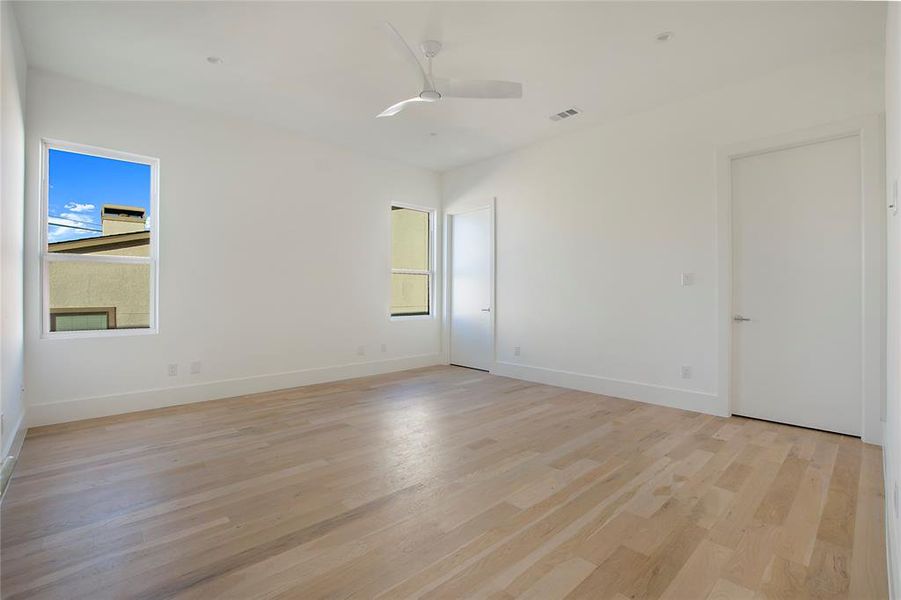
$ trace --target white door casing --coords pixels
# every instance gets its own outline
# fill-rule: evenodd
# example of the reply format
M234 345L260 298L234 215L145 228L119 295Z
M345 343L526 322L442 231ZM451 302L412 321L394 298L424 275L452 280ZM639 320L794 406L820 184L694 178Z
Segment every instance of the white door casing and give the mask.
M887 208L885 191L884 146L884 118L880 115L870 115L718 147L716 151L717 168L716 203L717 292L716 296L717 350L717 399L715 413L730 416L734 408L732 363L733 335L733 275L732 162L743 157L839 138L858 137L860 151L861 197L862 230L861 249L862 279L860 283L863 301L861 309L862 333L861 377L860 384L862 400L861 434L864 442L882 444L885 409L885 291L886 287L885 270L886 259L885 234Z

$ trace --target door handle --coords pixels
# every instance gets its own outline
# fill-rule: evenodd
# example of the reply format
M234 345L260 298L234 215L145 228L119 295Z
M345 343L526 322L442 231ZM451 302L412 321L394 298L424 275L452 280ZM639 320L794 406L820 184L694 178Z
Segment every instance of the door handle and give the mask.
M484 308L480 310L483 312L490 312L491 309L489 308Z
M752 320L751 318L745 317L739 314L737 314L733 316L733 321L738 322L747 322Z

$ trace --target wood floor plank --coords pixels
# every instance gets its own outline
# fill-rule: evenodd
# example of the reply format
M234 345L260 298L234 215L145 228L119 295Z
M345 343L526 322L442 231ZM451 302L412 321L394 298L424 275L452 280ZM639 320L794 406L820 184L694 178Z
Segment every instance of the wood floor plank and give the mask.
M733 554L723 570L728 578L748 589L758 589L766 568L771 562L778 533L777 528L762 521L754 519L749 526L745 528L741 538Z
M552 570L524 593L517 596L525 600L552 600L565 597L591 573L596 569L596 565L575 556Z
M609 598L620 593L619 590L626 588L643 572L648 557L621 545L594 571L576 588L565 597L570 600Z
M427 368L30 430L1 511L0 590L4 599L178 598L182 600L280 598L550 598L681 599L887 598L881 450L847 437L747 419L715 417L447 367Z
M718 545L705 539L701 541L686 563L678 572L662 595L660 600L683 600L691 598L706 598L714 586L728 559L732 553L731 549Z
M763 577L763 582L757 597L769 600L805 600L810 597L810 591L805 584L807 577L807 568L779 556L774 556Z
M789 455L783 462L773 483L758 508L754 517L765 523L772 525L782 525L790 509L802 477L809 462Z
M819 539L815 545L805 584L806 589L810 597L816 599L843 600L849 598L850 584L850 549Z
M861 463L861 444L843 441L839 446L826 501L816 538L844 548L850 549L853 543L856 507Z
M864 446L863 457L858 496L855 531L850 569L850 577L849 598L882 598L888 596L887 580L883 575L886 570L886 563L884 533L884 498L882 454L877 446Z
M719 579L705 600L754 600L755 592L732 582L727 579Z
M802 565L809 565L826 496L831 468L826 471L812 464L806 471L799 485L799 489L794 502L779 532L776 542L775 553L789 561Z

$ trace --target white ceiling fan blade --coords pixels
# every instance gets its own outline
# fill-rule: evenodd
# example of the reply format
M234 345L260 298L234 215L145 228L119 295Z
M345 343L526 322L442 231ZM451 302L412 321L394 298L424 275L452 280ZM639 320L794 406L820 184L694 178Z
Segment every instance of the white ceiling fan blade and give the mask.
M386 21L385 25L392 34L392 38L399 53L416 69L421 85L420 90L431 89L432 86L425 70L416 55L399 32L391 23Z
M438 78L435 83L438 91L443 97L474 98L522 98L522 84L515 82L484 80L463 80Z
M419 102L427 102L427 101L417 96L412 98L399 102L389 107L376 116L378 118L394 116L400 112L409 104Z

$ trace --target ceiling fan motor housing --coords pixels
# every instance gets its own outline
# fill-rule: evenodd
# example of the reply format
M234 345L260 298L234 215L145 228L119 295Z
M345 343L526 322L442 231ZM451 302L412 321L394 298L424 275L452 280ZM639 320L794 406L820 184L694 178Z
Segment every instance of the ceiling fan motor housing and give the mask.
M434 40L427 40L420 43L420 48L423 53L427 58L431 59L438 55L438 54L442 48L442 44L438 41Z

